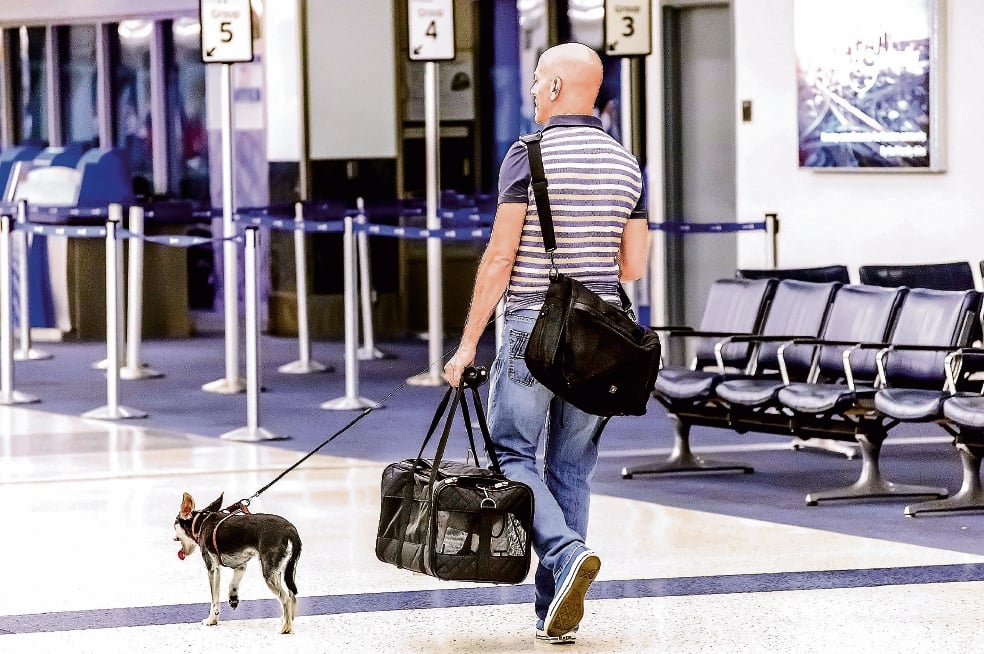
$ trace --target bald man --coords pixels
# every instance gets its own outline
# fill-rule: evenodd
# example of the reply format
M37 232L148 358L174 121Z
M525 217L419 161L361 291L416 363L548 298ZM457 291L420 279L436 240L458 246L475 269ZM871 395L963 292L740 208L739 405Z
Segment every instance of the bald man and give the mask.
M553 394L531 376L524 359L525 347L548 288L550 259L544 249L531 183L530 165L525 145L518 140L507 153L500 168L498 205L490 240L479 265L469 311L459 347L444 369L449 383L457 388L463 369L474 362L477 345L499 300L505 292L505 335L491 370L488 416L492 440L506 477L530 485L534 495L533 547L539 560L535 578L536 638L553 643L573 643L584 612L584 597L601 566L600 556L586 546L590 482L597 460L598 444L606 420L579 410ZM534 121L543 126L541 148L557 242L555 261L560 273L579 280L614 305L621 306L618 282L639 279L647 268L648 226L642 175L635 157L603 130L592 109L603 79L603 64L595 51L579 43L567 43L547 49L539 58L530 92L534 99ZM539 472L537 454L543 449L543 473Z

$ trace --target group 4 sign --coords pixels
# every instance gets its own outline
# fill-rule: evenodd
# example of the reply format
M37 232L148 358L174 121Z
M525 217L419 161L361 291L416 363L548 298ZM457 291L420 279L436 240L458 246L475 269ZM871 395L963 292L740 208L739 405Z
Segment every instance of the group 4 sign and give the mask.
M408 0L409 58L415 61L432 61L453 60L455 56L454 22L452 0Z

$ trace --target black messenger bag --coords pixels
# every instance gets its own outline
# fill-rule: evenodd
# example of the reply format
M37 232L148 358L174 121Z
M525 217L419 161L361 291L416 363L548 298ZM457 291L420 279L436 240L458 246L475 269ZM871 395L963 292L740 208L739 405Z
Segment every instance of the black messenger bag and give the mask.
M440 403L417 457L391 464L384 469L381 482L381 509L375 548L377 558L382 562L447 580L516 584L524 581L529 571L531 560L533 505L532 491L524 484L507 479L502 473L490 439L477 388L488 377L485 369L468 368L463 376L462 385L457 389L448 389ZM489 470L469 462L443 460L453 420L460 404L474 462L478 460L464 388L471 387L474 407L490 463ZM443 417L445 424L433 459L423 459L423 452Z
M653 330L639 325L627 311L628 298L619 286L624 309L613 306L575 279L564 276L554 266L553 255L556 245L539 142L542 135L538 133L521 137L529 152L533 189L545 247L551 258L550 281L545 301L530 336L525 354L525 361L534 378L561 398L587 413L603 416L624 415L644 415L659 371L661 347L659 337Z

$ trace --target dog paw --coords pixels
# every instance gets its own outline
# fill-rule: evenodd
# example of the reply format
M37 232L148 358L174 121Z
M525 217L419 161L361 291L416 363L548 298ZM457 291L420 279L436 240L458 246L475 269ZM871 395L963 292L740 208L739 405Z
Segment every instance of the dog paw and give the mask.
M217 625L218 621L218 616L210 615L209 617L201 621L201 624L205 626L213 626Z
M237 608L239 603L239 599L237 595L230 596L229 603L229 604L232 609L236 609Z
M288 634L293 633L292 625L286 624L284 624L281 629L280 632L282 634Z

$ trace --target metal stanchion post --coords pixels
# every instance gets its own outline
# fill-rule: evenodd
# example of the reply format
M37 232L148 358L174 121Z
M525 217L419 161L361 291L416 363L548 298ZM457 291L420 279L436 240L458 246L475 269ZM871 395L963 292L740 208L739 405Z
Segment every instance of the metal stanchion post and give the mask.
M147 417L147 413L137 409L119 405L120 375L119 376L122 325L121 306L122 289L121 284L121 276L122 242L117 239L117 232L122 216L122 205L111 203L106 228L106 327L107 363L106 369L107 381L107 405L82 413L83 417L115 420L122 419Z
M144 207L132 206L129 211L129 230L132 235L128 245L127 310L126 333L126 365L120 369L120 378L126 380L133 380L163 377L163 374L140 361L140 350L142 343L142 313L144 254Z
M307 271L306 262L306 235L304 229L303 204L299 201L295 205L295 221L294 234L296 293L297 299L297 315L299 359L293 362L279 366L278 371L282 373L293 374L305 374L329 371L329 366L320 362L311 360L310 356L311 352L309 324Z
M771 260L771 267L774 269L778 267L778 230L779 232L778 215L775 213L766 213L765 220L767 240L767 247L770 248L769 253Z
M276 435L260 426L259 394L260 390L259 373L259 317L257 253L258 247L258 227L249 225L245 231L245 249L244 266L245 270L246 350L246 366L247 426L222 434L220 439L251 442L261 441L284 440L289 437Z
M15 245L18 249L19 271L18 283L19 325L20 347L14 353L14 360L36 360L53 358L51 354L45 351L33 348L31 338L29 267L29 241L31 237L26 230L27 216L27 200L20 200L17 206L17 222L20 226Z
M234 238L236 234L236 226L233 219L234 185L232 170L233 146L231 83L231 64L221 64L220 88L221 104L222 161L223 233L223 272L224 278L223 293L225 324L225 377L203 385L201 390L223 394L235 394L245 391L245 381L239 376L238 251Z
M443 295L442 272L442 243L440 237L430 236L427 240L429 355L429 370L406 380L410 385L437 386L444 384L443 367ZM425 85L424 94L426 169L427 173L427 230L439 230L441 226L437 211L439 182L438 149L438 107L437 70L435 61L426 61L425 66Z
M0 218L0 405L9 405L38 402L39 397L15 391L13 387L14 368L13 358L11 278L11 230L10 217L3 214Z
M357 349L358 331L356 284L355 280L356 274L355 266L353 218L347 215L344 220L345 227L343 237L345 347L345 360L346 396L322 403L319 408L334 410L351 410L381 407L379 403L359 396L358 386L359 378Z
M356 234L358 250L356 255L359 267L358 285L362 320L363 345L358 349L358 359L363 360L393 358L392 354L384 353L375 347L371 302L371 284L368 239L368 234L361 230ZM361 197L357 199L358 221L361 226L367 223L364 201Z

